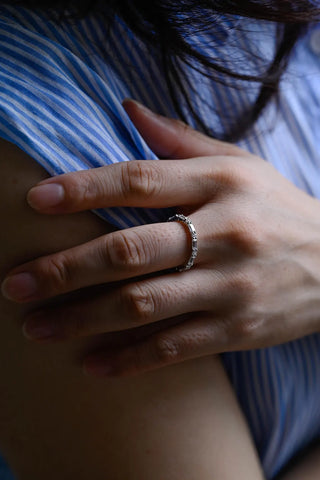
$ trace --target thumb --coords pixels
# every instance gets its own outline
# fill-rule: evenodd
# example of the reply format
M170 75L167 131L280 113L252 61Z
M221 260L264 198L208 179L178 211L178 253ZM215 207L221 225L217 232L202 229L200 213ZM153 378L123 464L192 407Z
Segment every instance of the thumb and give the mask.
M125 99L122 104L130 118L138 130L153 152L160 157L165 158L176 159L191 158L200 156L223 155L245 155L246 152L231 144L213 139L193 129L186 124L179 120L168 118L155 113L141 104L131 99Z

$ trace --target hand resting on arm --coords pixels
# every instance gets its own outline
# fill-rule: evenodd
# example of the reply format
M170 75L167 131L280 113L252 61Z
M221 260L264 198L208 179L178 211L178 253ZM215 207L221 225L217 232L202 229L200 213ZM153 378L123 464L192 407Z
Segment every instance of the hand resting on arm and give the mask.
M261 480L262 476L251 438L224 371L217 357L208 357L130 378L101 380L84 375L80 367L84 352L99 341L108 350L118 342L127 341L113 335L69 340L60 344L35 344L25 339L20 331L27 311L46 305L46 301L36 301L29 304L17 304L0 297L0 451L5 455L19 480L55 480L60 477L66 480L150 480L211 480L215 478L230 480ZM43 169L17 147L1 140L0 145L2 187L0 191L0 262L1 279L16 265L90 241L111 231L111 227L90 213L59 216L44 216L34 212L26 203L26 195L31 186L48 177ZM52 307L63 300L53 299ZM76 292L81 301L84 292ZM110 291L106 285L105 294Z
M199 253L193 268L184 273L163 272L186 262L190 249L185 229L177 222L148 225L109 234L72 249L22 265L12 271L5 285L7 295L14 300L28 303L32 299L44 299L81 288L108 282L127 280L126 285L116 286L111 296L93 296L90 302L67 302L64 306L31 313L23 329L28 337L40 341L61 340L121 330L176 318L177 325L171 326L141 342L112 354L105 351L91 357L85 366L96 375L123 375L134 374L194 358L228 351L254 349L283 343L320 331L320 202L296 187L262 159L232 145L211 139L179 122L155 115L133 102L125 102L126 109L151 147L160 156L171 160L153 161L135 161L57 177L44 182L29 194L30 203L40 212L51 215L110 206L170 207L175 206L192 220L198 234ZM64 187L64 199L56 206L45 205L45 187L51 188L57 184ZM27 285L18 274L32 274L37 286L36 291L27 292ZM59 265L59 276L51 265ZM95 312L94 322L88 313ZM147 279L141 276L152 273Z

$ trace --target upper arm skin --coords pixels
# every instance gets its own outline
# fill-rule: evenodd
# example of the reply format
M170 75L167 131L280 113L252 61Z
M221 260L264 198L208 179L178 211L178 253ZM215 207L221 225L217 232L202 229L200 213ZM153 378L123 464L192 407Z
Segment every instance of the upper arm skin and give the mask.
M208 357L169 367L132 378L108 379L101 380L85 376L79 366L79 356L92 340L88 339L75 340L56 344L40 344L27 341L20 332L24 312L34 306L17 305L0 297L0 448L16 471L19 480L49 480L59 478L66 480L182 480L209 480L216 479L262 480L261 472L246 425L218 357ZM111 231L111 227L90 212L60 217L38 215L29 208L25 200L28 189L48 176L43 169L15 146L0 139L0 253L0 276L2 280L11 268L34 258L79 244Z
M293 465L286 469L286 473L277 477L277 480L318 480L320 477L320 444L319 442L314 446L310 447L306 453L299 456L297 460L293 462Z

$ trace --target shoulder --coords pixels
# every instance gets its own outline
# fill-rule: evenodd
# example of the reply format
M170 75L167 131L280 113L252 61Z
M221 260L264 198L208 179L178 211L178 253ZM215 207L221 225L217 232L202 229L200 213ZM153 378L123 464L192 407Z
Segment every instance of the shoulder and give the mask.
M29 189L42 180L48 177L46 171L34 160L16 146L0 138L0 177L1 181L0 190L0 246L1 250L0 261L0 275L2 279L6 271L21 263L43 255L64 249L90 240L115 229L107 223L104 222L91 212L61 216L51 216L41 215L33 211L26 202L26 196Z

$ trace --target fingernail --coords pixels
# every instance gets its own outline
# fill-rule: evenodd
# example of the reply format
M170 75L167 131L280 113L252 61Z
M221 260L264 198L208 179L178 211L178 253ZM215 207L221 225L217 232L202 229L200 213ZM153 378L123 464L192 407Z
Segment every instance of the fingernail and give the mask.
M28 204L33 208L39 210L47 208L54 207L60 204L64 200L65 194L63 186L59 184L51 183L51 184L42 185L34 187L28 192L27 199Z
M27 320L23 325L22 329L25 337L30 340L43 340L53 338L57 336L57 329L56 324L51 322L52 321L47 321L43 318L41 313L36 313L34 317Z
M3 296L9 300L18 301L23 301L33 296L37 293L38 289L38 285L36 280L34 276L29 273L25 272L7 277L4 281L1 286L1 291Z
M127 98L121 103L126 104L124 103L129 102L133 103L142 111L147 115L154 117L159 117L159 115L144 105L137 101L130 98Z

